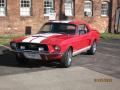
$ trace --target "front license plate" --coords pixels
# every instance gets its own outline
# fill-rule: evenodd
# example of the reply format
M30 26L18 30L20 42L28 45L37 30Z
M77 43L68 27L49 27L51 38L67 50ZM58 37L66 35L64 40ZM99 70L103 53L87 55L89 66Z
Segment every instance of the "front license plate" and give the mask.
M41 56L40 55L35 53L31 53L25 52L24 55L26 58L31 59L41 59Z

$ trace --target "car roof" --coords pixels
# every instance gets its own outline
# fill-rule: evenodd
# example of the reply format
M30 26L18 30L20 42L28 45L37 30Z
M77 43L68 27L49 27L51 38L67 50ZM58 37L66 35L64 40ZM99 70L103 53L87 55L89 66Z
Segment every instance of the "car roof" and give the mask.
M68 23L72 21L68 20L54 20L56 21L51 21L49 22L58 23Z
M86 21L82 20L54 20L56 21L51 21L49 22L56 23L67 23L76 25L83 24L87 24Z

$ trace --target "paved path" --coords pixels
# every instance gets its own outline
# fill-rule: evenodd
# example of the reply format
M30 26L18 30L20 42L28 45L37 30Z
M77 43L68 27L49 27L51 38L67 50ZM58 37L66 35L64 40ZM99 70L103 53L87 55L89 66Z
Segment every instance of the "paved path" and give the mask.
M58 69L43 71L34 72L30 73L20 74L15 75L1 76L0 79L0 90L119 90L120 88L120 79L117 79L113 77L96 72L82 67L70 67L72 68L62 69ZM99 81L96 82L94 81L98 79L110 79L110 81L106 82L103 80L99 82Z

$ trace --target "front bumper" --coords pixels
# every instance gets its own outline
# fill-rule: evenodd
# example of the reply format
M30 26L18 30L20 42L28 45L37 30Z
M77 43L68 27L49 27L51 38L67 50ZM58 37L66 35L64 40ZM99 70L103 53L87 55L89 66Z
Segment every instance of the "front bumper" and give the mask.
M23 54L25 58L32 59L37 59L48 60L52 60L61 59L63 55L63 53L57 52L49 53L51 52L43 52L30 50L14 50L12 51L19 54ZM34 56L32 57L31 58L26 55L26 54L30 55L30 54ZM40 58L38 57L36 56L40 56Z

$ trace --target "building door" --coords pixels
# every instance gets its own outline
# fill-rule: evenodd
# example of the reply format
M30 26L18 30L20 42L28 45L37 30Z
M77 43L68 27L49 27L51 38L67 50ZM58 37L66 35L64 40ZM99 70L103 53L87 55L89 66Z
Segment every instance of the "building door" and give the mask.
M116 18L115 25L115 29L116 33L120 32L120 8L118 8L116 14Z

